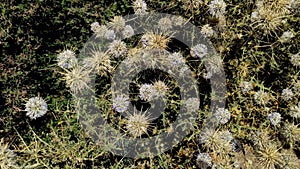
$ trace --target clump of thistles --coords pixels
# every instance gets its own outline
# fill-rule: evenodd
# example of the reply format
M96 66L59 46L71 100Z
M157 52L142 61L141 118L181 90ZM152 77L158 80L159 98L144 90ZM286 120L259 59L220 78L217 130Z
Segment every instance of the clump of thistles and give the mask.
M26 115L32 119L35 119L40 117L46 114L47 110L47 103L40 97L34 97L32 98L31 98L26 102L25 107L26 107L25 111L27 111Z

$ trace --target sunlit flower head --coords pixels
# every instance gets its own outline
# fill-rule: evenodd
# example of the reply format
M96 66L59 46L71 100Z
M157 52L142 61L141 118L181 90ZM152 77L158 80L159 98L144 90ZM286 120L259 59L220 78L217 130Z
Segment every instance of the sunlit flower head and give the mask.
M26 102L25 107L26 107L25 111L27 111L26 115L32 119L35 119L40 117L46 114L47 110L47 103L40 97L34 97L32 98L31 98Z
M58 54L57 58L58 66L62 68L69 69L73 67L77 62L77 59L75 55L75 52L74 52L70 50L64 50L64 51Z

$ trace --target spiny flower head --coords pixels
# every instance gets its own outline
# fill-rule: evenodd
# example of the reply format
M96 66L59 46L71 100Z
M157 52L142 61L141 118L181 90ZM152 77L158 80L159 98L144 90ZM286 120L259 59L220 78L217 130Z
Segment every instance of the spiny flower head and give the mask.
M168 37L161 34L151 33L153 32L148 32L146 33L142 36L141 41L144 47L152 49L165 49L169 46L166 45L170 42L171 39Z
M296 125L292 123L285 123L280 133L281 135L289 145L293 147L295 144L295 143L300 141L300 128L298 126L300 125Z
M201 32L205 37L212 37L214 33L214 31L210 25L209 24L207 24L203 26L202 25Z
M71 87L70 88L73 93L78 93L83 91L84 90L89 88L88 84L91 80L89 74L90 74L90 70L87 69L82 66L76 65L75 67L70 70L65 71L67 72L61 73L64 75L64 79L66 82L67 87Z
M64 50L64 51L58 54L57 58L58 66L61 66L59 67L69 69L71 68L77 63L77 59L75 55L75 52L74 52L70 50Z
M114 16L114 17L108 24L109 28L110 28L116 31L117 32L119 32L125 28L125 19L121 16Z
M255 91L254 98L255 102L260 105L264 105L268 103L271 98L271 97L267 92L261 91L257 91L256 93Z
M208 49L206 45L202 44L198 44L194 46L193 46L190 51L191 56L194 57L202 58L206 55L208 54Z
M168 86L162 81L159 80L153 83L154 90L155 89L158 96L159 97L165 97L168 90Z
M137 112L137 110L135 110L134 113L127 116L126 127L127 130L129 134L135 138L140 137L144 134L147 134L147 129L150 125L151 124L151 120L149 116L147 116L146 112Z
M126 111L128 109L128 105L130 104L129 98L123 95L120 95L116 96L113 100L113 104L112 106L116 111L121 113Z
M293 99L291 98L295 95L294 94L291 89L285 88L287 89L283 89L281 95L282 99L284 100L288 100Z
M142 15L148 13L146 12L147 10L147 5L144 0L135 0L132 5L133 8L136 15Z
M122 56L125 56L127 52L127 48L125 43L123 41L119 40L114 40L109 46L109 52L113 57L118 58Z
M215 113L215 116L220 124L224 124L228 122L230 120L231 116L231 113L227 110L229 109L222 108L218 108Z
M275 166L280 166L281 163L282 165L280 149L276 143L272 142L267 142L266 144L262 144L262 146L258 149L256 150L257 160L260 167L260 168L269 169L274 169L277 167Z
M95 69L100 76L106 76L112 72L113 71L113 67L111 65L111 61L109 55L100 51L101 50L94 50L96 51L92 51L92 56L90 57L85 57L83 60L83 67L87 69L87 70L91 70Z
M201 168L206 168L212 166L212 159L209 154L205 153L199 153L197 156L197 157L196 161L198 166Z
M26 107L25 111L27 111L26 115L30 117L31 119L35 119L44 115L45 113L46 115L47 109L47 103L40 97L34 97L32 98L31 98L26 102L25 107Z
M281 114L277 113L278 112L274 112L270 114L269 113L268 117L272 125L276 126L279 122L280 124L281 118Z
M168 64L169 64L175 67L181 67L185 64L185 60L184 58L180 53L176 52L174 53L173 53L170 55L168 55Z
M226 10L226 3L222 0L212 0L208 6L209 6L209 11L211 15L217 17L217 18L223 16L225 14Z
M100 38L104 37L105 33L109 30L108 29L105 25L101 25L97 22L93 22L91 25L91 29L96 35L96 37Z

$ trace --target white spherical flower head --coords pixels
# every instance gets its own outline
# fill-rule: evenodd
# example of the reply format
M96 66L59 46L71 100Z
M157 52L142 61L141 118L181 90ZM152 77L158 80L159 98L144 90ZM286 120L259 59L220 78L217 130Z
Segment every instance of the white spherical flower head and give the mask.
M214 33L214 31L212 27L208 24L207 24L203 26L202 25L201 32L205 37L212 37Z
M172 27L172 23L171 19L170 19L167 17L163 18L161 18L158 23L158 27L163 31L166 31L171 29Z
M114 30L107 30L104 35L104 37L108 40L114 40L116 38L116 34L115 34Z
M45 113L46 115L47 109L47 103L40 97L32 97L34 98L30 98L27 102L25 106L26 107L25 111L27 111L26 115L30 117L31 119L35 119L44 115Z
M251 82L244 81L240 83L240 87L243 93L249 93L253 88L253 86Z
M156 93L158 97L165 97L167 93L168 89L168 87L164 82L159 80L160 81L156 81L153 85L153 86L156 91L155 93Z
M269 113L268 117L272 125L276 126L279 122L280 124L281 118L281 114L277 113L278 112L274 112L270 114Z
M260 19L260 15L259 15L258 11L253 11L251 14L251 20L252 22L256 21Z
M157 97L157 92L153 85L149 84L144 84L142 85L141 86L139 91L139 97L143 100L148 101L152 101L155 97L156 95Z
M58 66L62 68L69 69L73 67L77 62L77 59L75 55L75 52L74 52L70 50L64 50L64 51L58 54L57 58Z
M187 112L194 112L198 111L200 104L199 99L197 98L188 98L185 102L185 106L187 110Z
M209 154L205 153L199 153L197 156L197 157L196 161L198 166L202 168L206 168L212 166L212 159Z
M217 18L221 17L225 14L226 10L226 3L222 0L213 0L213 2L212 0L208 6L209 6L209 11L211 15L217 17Z
M119 40L115 40L108 46L109 48L109 52L113 57L118 58L125 55L127 53L127 49L126 45L123 41Z
M113 106L112 104L113 110L114 108L117 112L121 113L126 111L127 110L130 103L129 98L124 96L125 95L120 95L116 97L113 100Z
M171 65L175 67L181 67L185 64L185 60L184 58L180 53L176 52L174 53L173 53L170 55L168 55L168 61L170 64Z
M100 26L99 22L94 22L89 26L91 26L91 30L95 33L99 30Z
M300 67L300 57L299 53L292 55L290 60L293 65L297 67Z
M191 56L194 57L203 58L206 54L207 56L208 50L208 49L206 45L202 44L198 44L194 46L193 46L190 51Z
M223 108L218 108L216 111L215 116L217 120L220 124L225 124L230 120L231 116L231 114L227 109Z
M134 35L134 31L132 27L130 25L126 25L123 31L122 32L122 33L124 37L124 38L128 38Z
M286 88L288 89L283 89L281 95L282 99L287 101L288 100L293 99L291 98L295 95L294 94L291 89L290 89Z
M133 2L132 6L136 15L142 15L148 13L146 12L147 8L147 3L146 5L145 1L141 0L137 0Z

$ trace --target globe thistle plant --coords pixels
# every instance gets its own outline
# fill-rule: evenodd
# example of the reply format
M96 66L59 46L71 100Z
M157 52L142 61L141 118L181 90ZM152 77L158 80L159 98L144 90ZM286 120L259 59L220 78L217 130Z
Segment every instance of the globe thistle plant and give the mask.
M194 57L202 58L206 55L208 54L208 49L206 45L202 44L198 44L194 46L193 46L190 51L191 56Z
M269 93L262 91L257 91L256 93L255 91L254 98L255 102L259 105L266 105L269 101L271 99L271 95L270 97Z
M213 16L214 16L218 18L224 15L226 11L226 3L222 0L212 0L208 6L209 6L209 13Z
M154 82L153 84L154 90L155 88L158 97L165 97L169 88L168 87L163 81L157 80L159 81Z
M153 32L147 32L141 37L141 41L144 47L150 49L167 49L168 46L167 45L170 41L171 39L168 37L161 34L151 33Z
M269 169L274 169L278 167L282 164L282 160L281 156L280 149L276 143L272 142L267 142L269 143L262 144L262 145L259 150L258 148L256 151L256 157L258 164L260 168Z
M25 110L27 112L26 115L32 119L35 119L40 117L46 114L47 110L48 110L47 107L47 103L40 97L34 97L32 98L31 98L26 102L25 107L26 107Z
M280 123L281 119L281 114L277 113L278 112L274 112L270 114L269 113L268 117L270 121L271 124L275 126L279 123Z
M117 110L116 111L121 113L126 111L127 110L130 103L129 98L124 96L125 95L120 95L116 96L113 100L113 106L112 104L113 109Z
M64 51L58 54L57 58L58 66L62 68L69 69L73 67L77 62L77 59L75 55L75 52L74 52L70 50L64 50Z

